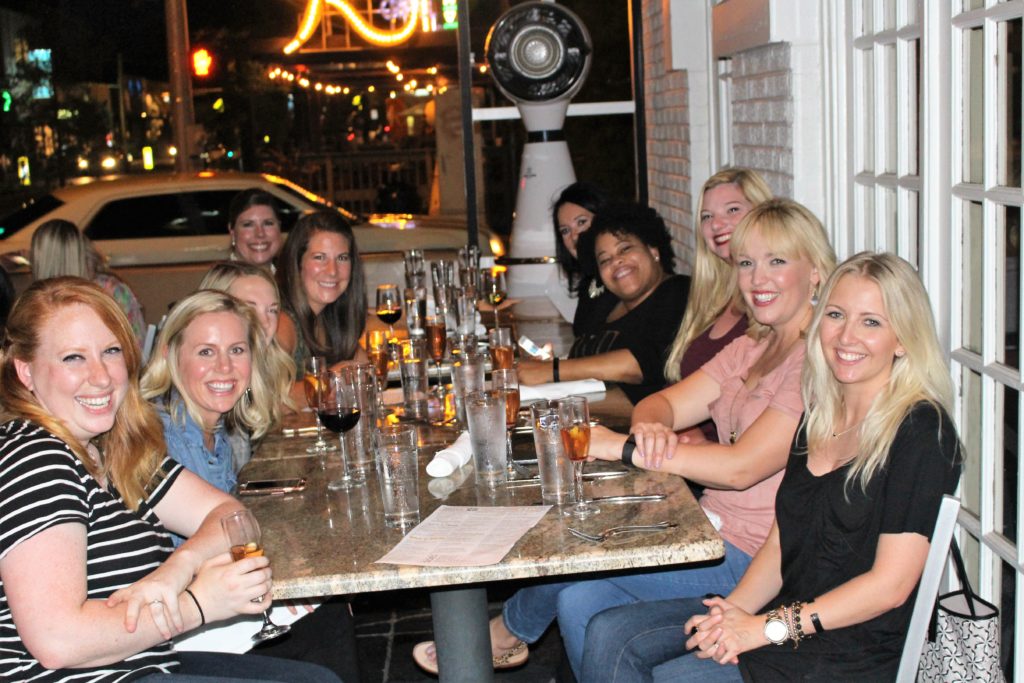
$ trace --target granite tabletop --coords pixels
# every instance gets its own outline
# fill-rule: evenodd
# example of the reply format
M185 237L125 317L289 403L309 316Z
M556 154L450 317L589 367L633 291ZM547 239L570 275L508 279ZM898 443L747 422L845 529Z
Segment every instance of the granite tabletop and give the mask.
M264 440L252 461L241 471L240 480L306 476L306 490L294 494L245 498L262 526L265 549L273 565L275 598L311 597L409 588L469 584L492 581L670 566L712 560L723 557L724 544L702 511L684 481L677 476L634 470L627 471L617 463L588 463L585 471L620 470L624 475L584 483L587 497L661 493L667 496L663 501L620 504L600 504L601 513L583 522L563 515L557 506L548 511L538 525L525 534L499 564L479 567L416 567L375 563L402 539L402 531L385 527L376 472L370 471L365 485L350 491L330 491L325 484L340 474L338 454L328 454L324 463L319 456L304 453L311 437L275 435ZM420 431L420 518L425 518L440 505L541 505L539 485L500 486L495 491L475 486L472 462L446 478L433 479L421 471L437 449L455 439L455 432L423 426ZM617 525L654 523L666 520L677 522L678 527L661 532L617 537L599 544L581 540L568 533L568 527L595 532ZM592 401L592 413L611 426L622 423L622 393L612 389L604 402ZM532 437L528 432L515 436L515 457L534 458Z

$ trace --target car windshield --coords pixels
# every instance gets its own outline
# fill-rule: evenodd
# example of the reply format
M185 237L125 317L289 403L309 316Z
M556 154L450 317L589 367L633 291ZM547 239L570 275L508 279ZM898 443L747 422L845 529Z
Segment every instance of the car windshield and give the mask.
M50 193L43 196L26 200L18 210L0 219L0 240L7 239L21 229L38 218L60 206L65 203Z

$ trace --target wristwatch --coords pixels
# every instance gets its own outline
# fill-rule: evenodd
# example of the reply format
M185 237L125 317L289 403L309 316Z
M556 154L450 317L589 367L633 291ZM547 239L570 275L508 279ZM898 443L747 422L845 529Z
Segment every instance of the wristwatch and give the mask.
M764 635L769 642L776 645L783 645L790 637L789 628L785 621L780 617L778 610L770 610L766 615L765 625L763 631Z

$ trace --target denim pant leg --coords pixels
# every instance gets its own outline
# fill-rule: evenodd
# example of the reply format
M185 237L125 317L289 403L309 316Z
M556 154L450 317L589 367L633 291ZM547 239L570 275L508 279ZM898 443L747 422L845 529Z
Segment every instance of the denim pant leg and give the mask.
M537 641L554 621L557 614L556 608L558 596L564 589L573 585L573 582L553 582L532 585L517 591L503 606L503 621L510 632L522 641L529 644Z
M143 677L139 682L150 683L250 683L257 681L268 683L292 683L297 680L306 683L342 683L332 671L318 665L290 660L247 654L242 655L219 653L186 651L177 653L182 666L177 674L154 674Z
M722 561L709 565L665 571L647 572L620 576L594 581L579 582L565 589L558 595L557 610L559 625L568 659L578 679L582 670L583 646L588 622L598 613L610 608L641 601L653 601L680 598L701 597L708 593L727 594L734 588L750 563L752 557L725 540L725 555Z
M702 659L692 654L688 654L669 661L654 668L653 673L653 683L677 683L681 681L700 681L700 683L742 683L743 679L738 666L730 664L722 665L711 659Z
M700 597L650 602L634 603L603 611L595 616L587 626L580 683L651 683L653 667L686 654L683 626L690 616L704 613L706 609Z

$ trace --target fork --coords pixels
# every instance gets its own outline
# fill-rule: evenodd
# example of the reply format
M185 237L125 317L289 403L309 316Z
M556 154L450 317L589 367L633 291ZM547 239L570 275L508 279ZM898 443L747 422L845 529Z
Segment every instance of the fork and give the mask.
M593 542L601 542L612 536L624 533L631 533L649 531L659 531L677 527L678 525L673 522L664 521L655 524L643 525L626 525L609 528L597 534L587 533L571 527L566 528L570 533L579 538Z

